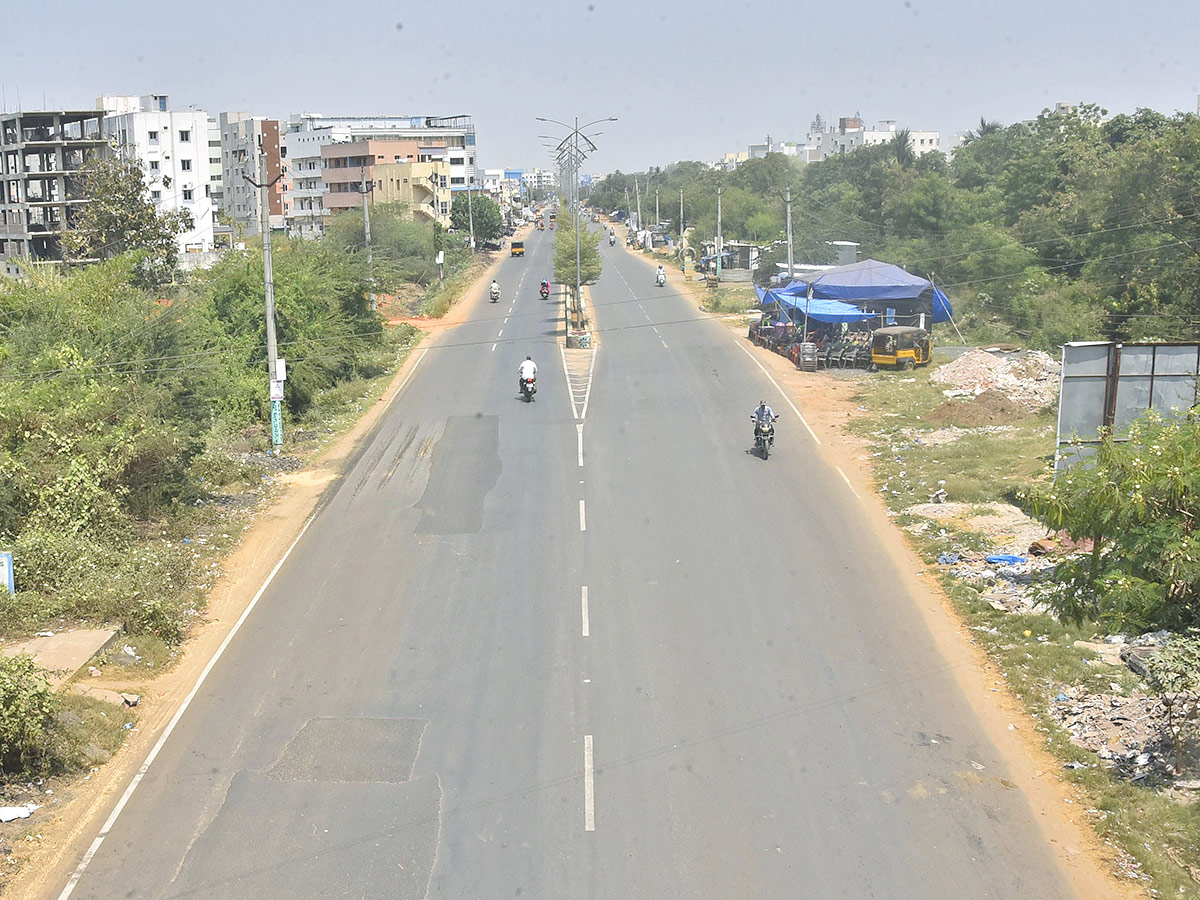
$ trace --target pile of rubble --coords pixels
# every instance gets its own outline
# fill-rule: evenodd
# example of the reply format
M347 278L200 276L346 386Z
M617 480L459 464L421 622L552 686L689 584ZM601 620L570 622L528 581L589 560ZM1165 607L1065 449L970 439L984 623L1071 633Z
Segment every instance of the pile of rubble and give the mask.
M1047 353L1040 351L1031 351L1016 355L998 355L982 349L974 349L937 369L931 374L931 381L949 386L946 396L963 396L976 395L989 391L997 391L1004 394L1015 403L1033 411L1057 401L1061 371L1061 364Z

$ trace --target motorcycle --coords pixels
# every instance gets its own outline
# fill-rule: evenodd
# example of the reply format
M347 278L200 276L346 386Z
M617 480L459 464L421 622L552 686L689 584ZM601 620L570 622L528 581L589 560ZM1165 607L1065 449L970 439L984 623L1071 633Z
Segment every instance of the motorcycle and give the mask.
M532 377L521 377L520 382L521 393L525 402L532 402L537 391L536 378Z
M755 449L760 452L764 460L768 459L771 446L773 446L774 432L775 431L773 422L759 423L752 414L751 419L756 421L754 432L755 444Z
M491 302L495 303L499 301L500 297L500 290L498 286L493 286L490 290L490 298Z
M656 276L656 284L659 288L665 286L665 273L658 273Z
M609 233L609 242L610 246L614 246L616 241L615 234Z
M549 296L549 288L546 284L539 287L539 293L543 301L547 300Z

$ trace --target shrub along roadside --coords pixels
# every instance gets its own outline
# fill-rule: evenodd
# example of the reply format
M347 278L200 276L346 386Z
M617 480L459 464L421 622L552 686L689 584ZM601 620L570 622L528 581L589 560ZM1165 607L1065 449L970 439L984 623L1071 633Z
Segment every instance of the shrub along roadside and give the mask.
M1057 691L1080 685L1093 694L1155 690L1132 673L1090 664L1073 642L1093 639L1103 632L1093 620L1061 621L1047 614L999 612L983 599L981 590L935 565L940 552L966 550L995 552L983 535L939 522L919 533L906 532L907 538L927 562L971 634L999 668L1010 690L1025 705L1035 728L1064 767L1064 777L1081 790L1099 836L1137 862L1126 874L1142 873L1160 896L1197 896L1195 882L1181 861L1200 859L1200 805L1180 803L1151 786L1119 778L1097 764L1096 755L1074 745L1048 710ZM914 382L902 383L889 373L865 377L856 399L868 412L850 427L873 445L873 476L899 526L929 526L929 521L902 512L944 486L948 501L979 503L998 500L1012 502L1022 488L1044 489L1053 452L1053 427L1048 413L997 430L969 433L948 444L914 440L933 428L928 413L945 401L939 389L928 381L929 370L917 370Z

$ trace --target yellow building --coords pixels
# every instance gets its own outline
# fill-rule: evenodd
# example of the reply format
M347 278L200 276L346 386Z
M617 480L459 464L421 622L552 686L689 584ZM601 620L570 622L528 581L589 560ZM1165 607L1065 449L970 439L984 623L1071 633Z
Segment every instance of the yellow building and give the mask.
M389 203L398 202L406 204L412 212L415 220L435 221L445 226L450 225L450 209L452 198L450 187L450 164L444 159L421 162L403 162L377 163L371 167L371 178L375 184L371 200L376 203Z

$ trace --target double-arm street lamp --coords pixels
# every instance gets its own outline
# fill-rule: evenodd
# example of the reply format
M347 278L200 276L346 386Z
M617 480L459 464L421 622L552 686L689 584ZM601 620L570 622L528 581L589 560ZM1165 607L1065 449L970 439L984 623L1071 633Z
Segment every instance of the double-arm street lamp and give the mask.
M580 125L576 116L573 125L546 117L536 117L537 121L561 126L571 130L554 149L560 170L560 184L563 177L569 175L571 182L571 195L574 206L574 220L576 251L576 270L575 301L576 312L580 310L581 284L580 215L579 182L579 174L580 164L586 159L587 153L596 151L597 147L588 135L583 130L602 122L618 121L616 117L605 117ZM580 148L581 139L586 145L586 150Z

